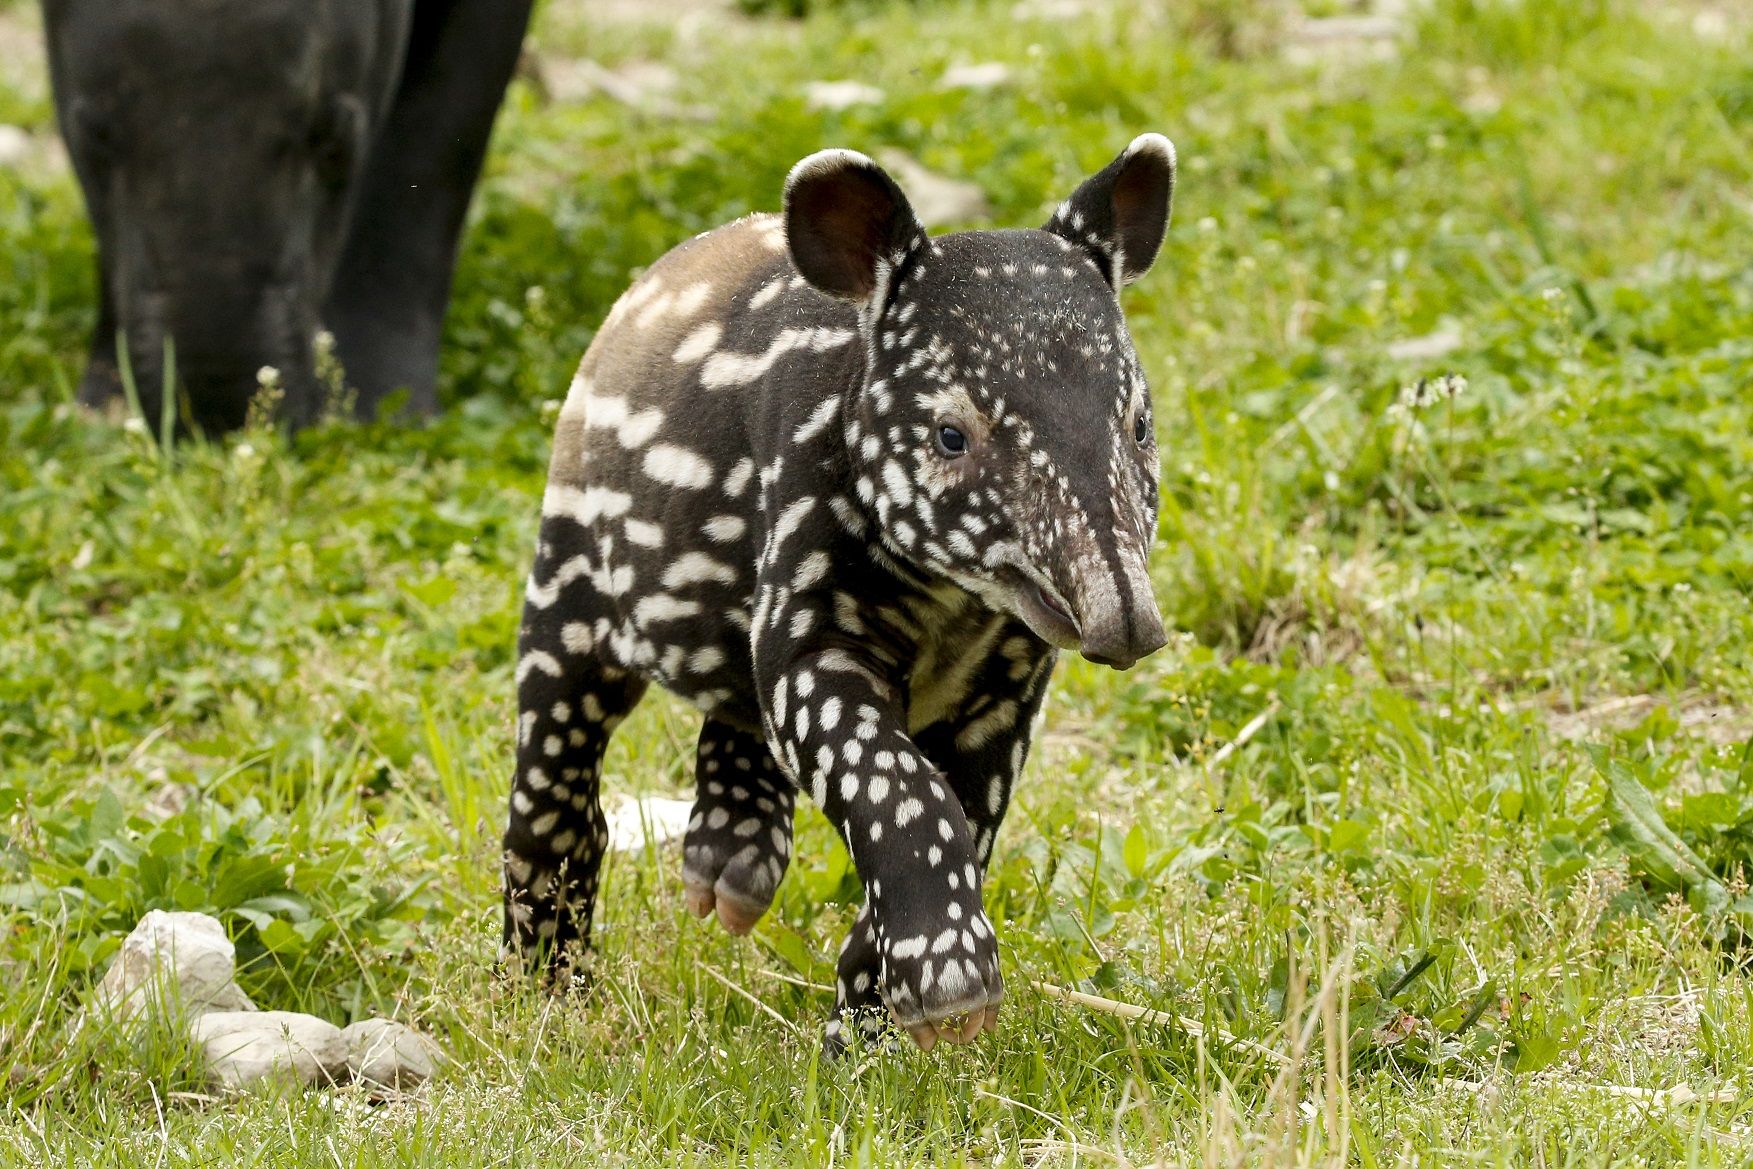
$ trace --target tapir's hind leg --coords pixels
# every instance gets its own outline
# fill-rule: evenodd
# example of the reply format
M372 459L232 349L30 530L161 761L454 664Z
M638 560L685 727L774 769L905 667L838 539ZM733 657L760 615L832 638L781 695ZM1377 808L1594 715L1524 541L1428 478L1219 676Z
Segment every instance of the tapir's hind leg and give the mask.
M566 581L564 568L547 576L547 587L531 587L519 643L517 753L504 846L505 957L521 956L531 971L544 969L557 973L588 943L602 857L608 842L607 823L598 801L601 765L611 732L638 701L647 682L603 660L592 637L594 611L588 606L590 584L584 579ZM554 592L572 586L565 604L555 604ZM545 565L538 561L536 579L542 579Z
M683 876L689 908L702 917L716 911L719 920L730 933L746 934L767 910L786 869L791 852L795 788L759 737L708 718L702 728L698 744L696 801L684 843Z

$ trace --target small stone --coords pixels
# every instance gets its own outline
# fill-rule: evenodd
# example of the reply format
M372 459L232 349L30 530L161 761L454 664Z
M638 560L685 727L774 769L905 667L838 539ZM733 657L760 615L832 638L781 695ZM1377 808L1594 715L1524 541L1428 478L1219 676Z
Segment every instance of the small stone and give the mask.
M877 161L891 173L896 181L906 192L917 217L926 227L938 227L990 218L990 207L982 189L975 184L938 175L899 149L890 148L878 151Z
M710 110L678 102L674 96L681 78L673 67L657 61L632 61L610 68L588 58L528 57L524 69L547 100L563 104L578 104L600 95L635 110L658 117L699 120L713 116Z
M804 100L808 108L819 111L839 111L863 104L881 104L886 98L884 91L874 86L855 80L818 81L807 82L804 87Z
M985 62L970 64L960 64L949 67L940 78L939 87L943 89L966 89L980 91L990 90L1009 83L1011 76L1011 68L1002 62Z
M157 1014L166 1008L192 1014L208 1011L248 1012L257 1009L234 981L235 951L221 923L206 914L150 910L123 942L122 949L99 985L88 1011L125 1023L145 1010Z
M1385 351L1390 358L1398 360L1428 360L1447 355L1463 345L1463 336L1459 328L1451 325L1419 337L1405 339L1388 344Z
M429 1079L445 1058L435 1041L406 1025L389 1020L373 1018L351 1024L341 1032L347 1048L347 1066L356 1080L377 1086L395 1088L411 1088Z
M203 1051L210 1076L218 1084L231 1088L245 1088L267 1080L289 1080L298 1084L333 1083L346 1079L349 1068L349 1049L339 1027L311 1015L280 1011L253 1012L213 1011L193 1021L190 1034Z
M637 799L627 799L608 809L606 815L609 827L609 848L613 851L640 851L649 844L658 844L684 836L692 813L692 801L647 795Z
M31 151L32 143L31 136L22 128L6 124L0 124L0 167L13 168L22 163Z
M1011 9L1012 18L1021 21L1032 20L1062 22L1085 19L1093 14L1099 5L1091 0L1020 0Z
M1699 39L1709 42L1721 42L1729 39L1733 29L1727 13L1717 8L1706 7L1699 10L1693 14L1691 24L1693 32Z
M1349 64L1365 60L1388 60L1398 55L1404 28L1402 22L1390 16L1378 15L1307 18L1294 23L1283 41L1282 53L1286 61L1299 65L1312 65L1333 62Z
M168 782L165 768L159 767L148 774L147 779L157 786L142 809L142 815L155 822L160 822L182 814L199 791L192 784ZM87 562L83 565L75 563L75 567L82 568L89 566L90 558L82 547L79 554Z

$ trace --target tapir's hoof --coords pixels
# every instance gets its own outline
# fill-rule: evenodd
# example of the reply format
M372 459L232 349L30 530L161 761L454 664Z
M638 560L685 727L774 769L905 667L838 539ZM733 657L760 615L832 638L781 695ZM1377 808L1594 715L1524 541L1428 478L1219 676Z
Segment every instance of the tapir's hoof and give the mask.
M684 899L690 912L702 920L715 912L721 925L731 934L741 936L748 934L765 914L770 906L770 902L756 902L731 889L722 887L723 880L713 887L689 878L684 873Z
M903 1028L922 1051L929 1052L940 1041L956 1044L970 1043L984 1032L992 1032L997 1029L999 1007L995 1004L982 1009L969 1012L964 1015L920 1022Z

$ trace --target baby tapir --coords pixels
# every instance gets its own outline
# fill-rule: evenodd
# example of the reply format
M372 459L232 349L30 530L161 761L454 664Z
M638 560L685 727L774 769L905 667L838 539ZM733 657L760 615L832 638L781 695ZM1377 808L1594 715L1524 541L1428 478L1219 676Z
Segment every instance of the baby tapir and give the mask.
M1003 991L994 929L982 906L982 880L1059 647L1123 670L1166 640L1145 564L1158 512L1158 460L1149 393L1116 294L1150 267L1167 229L1176 161L1168 139L1147 133L1076 190L1041 230L975 231L929 238L894 180L864 155L833 149L803 159L785 182L783 216L754 215L698 237L663 257L618 300L583 359L560 414L519 645L517 752L504 854L506 950L561 974L588 938L607 833L597 788L607 738L653 680L702 709L696 801L683 846L689 908L743 934L768 908L790 859L795 789L805 787L847 843L867 897L840 955L829 1049L891 1017L924 1048L994 1027Z

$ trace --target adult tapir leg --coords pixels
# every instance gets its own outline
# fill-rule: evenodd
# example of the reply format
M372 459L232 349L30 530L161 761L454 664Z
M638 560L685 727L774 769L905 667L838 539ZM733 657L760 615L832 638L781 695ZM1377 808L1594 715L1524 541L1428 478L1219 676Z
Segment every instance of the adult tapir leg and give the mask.
M79 404L93 408L103 408L123 396L118 361L118 333L119 319L114 308L107 271L100 258L98 265L98 312L87 363L78 392Z
M518 58L533 0L417 0L400 84L383 123L353 211L351 228L325 312L349 386L357 389L359 411L370 416L384 397L401 388L410 391L409 408L420 414L434 410L439 349L460 232L471 194L480 172L495 117Z

